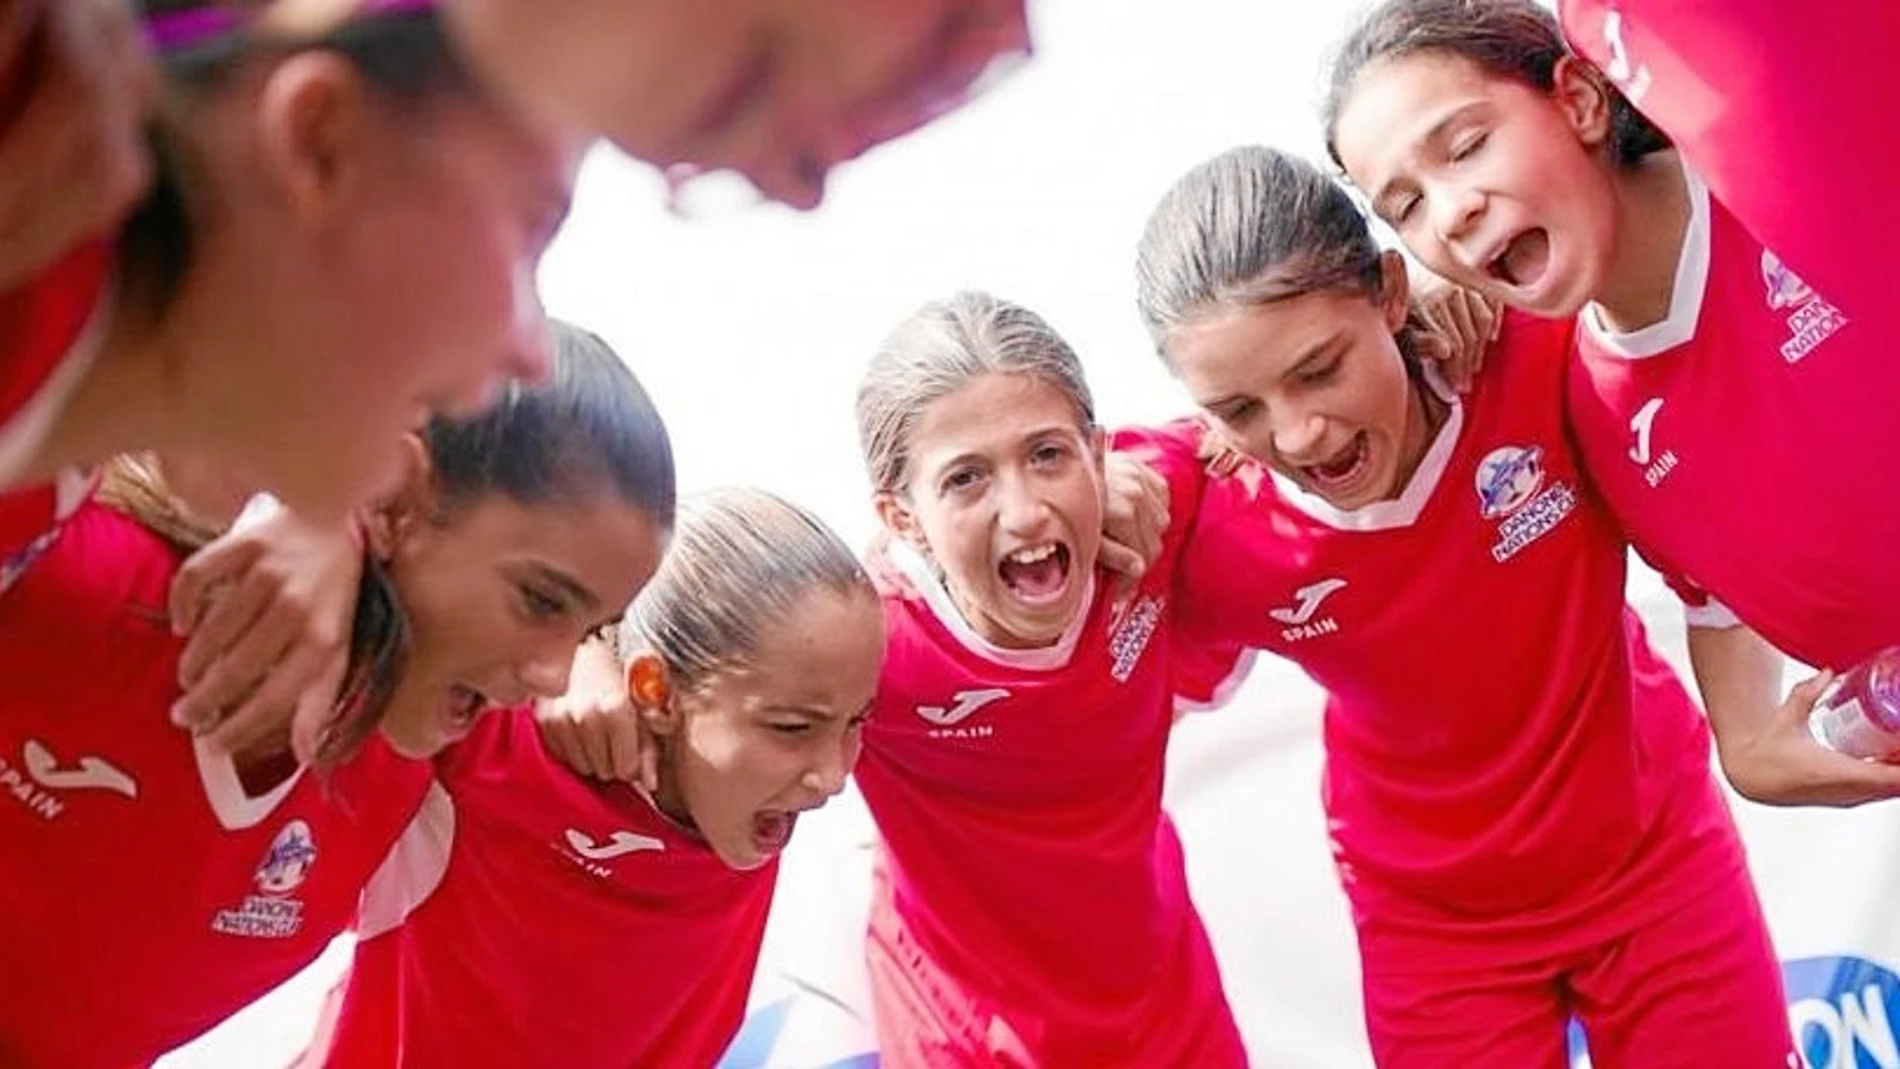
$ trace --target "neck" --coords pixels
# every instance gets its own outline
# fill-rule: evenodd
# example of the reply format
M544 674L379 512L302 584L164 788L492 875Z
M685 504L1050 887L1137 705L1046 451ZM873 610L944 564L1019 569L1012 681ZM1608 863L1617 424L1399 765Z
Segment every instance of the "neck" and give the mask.
M1605 282L1594 296L1596 305L1608 328L1626 334L1666 319L1672 301L1676 271L1692 213L1680 158L1673 150L1651 154L1634 167L1619 172L1616 184L1615 250Z
M67 469L92 465L120 453L179 445L189 420L178 398L163 331L153 317L122 307L109 325L96 360L59 415L26 472L31 479L45 479Z
M1422 373L1412 377L1413 388L1408 409L1408 432L1403 444L1404 458L1393 491L1395 497L1408 486L1436 436L1449 416L1450 404L1441 397Z
M248 796L257 797L266 794L294 774L298 767L298 762L287 746L280 742L258 744L233 754L232 759L239 781Z
M1000 627L971 599L967 598L951 584L946 581L945 586L951 596L951 602L966 623L978 636L994 646L1004 649L1028 649L1053 643L1033 643Z
M155 460L167 491L200 519L220 529L228 528L234 523L246 503L258 491L256 486L226 470L219 463L192 450L183 448L155 454Z
M658 739L656 743L662 747L657 765L658 779L657 787L647 798L659 813L682 830L697 835L697 827L679 789L679 779L674 771L672 742L674 737ZM632 790L645 794L641 787L635 786Z

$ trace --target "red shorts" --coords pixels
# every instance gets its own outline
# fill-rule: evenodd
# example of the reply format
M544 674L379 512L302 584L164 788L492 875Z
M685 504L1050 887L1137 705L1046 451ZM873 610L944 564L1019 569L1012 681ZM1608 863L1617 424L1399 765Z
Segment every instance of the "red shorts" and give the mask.
M1439 961L1421 970L1361 942L1367 1027L1376 1061L1384 1069L1568 1069L1566 1029L1572 1016L1582 1022L1594 1069L1783 1069L1800 1065L1791 1036L1780 972L1755 892L1744 868L1735 870L1733 878L1683 908L1594 946L1504 965L1493 961L1465 970Z
M1067 1069L1072 1066L1138 1066L1144 1069L1244 1069L1249 1064L1236 1023L1224 997L1205 931L1197 918L1190 917L1176 961L1183 965L1156 987L1154 1005L1137 1008L1142 1020L1089 1028L1052 1020L1047 1006L1003 1006L947 972L893 920L872 924L866 948L881 1064L887 1069Z

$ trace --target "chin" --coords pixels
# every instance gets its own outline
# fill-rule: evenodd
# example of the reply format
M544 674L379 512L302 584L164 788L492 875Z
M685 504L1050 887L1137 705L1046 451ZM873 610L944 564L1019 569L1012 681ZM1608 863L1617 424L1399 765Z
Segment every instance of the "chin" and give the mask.
M444 747L440 738L422 739L413 734L387 728L382 733L387 744L400 756L412 760L424 760L432 757Z
M1065 606L1058 617L1040 617L1034 620L1019 619L1010 623L1008 630L1017 641L1027 647L1036 648L1051 646L1058 642L1075 614L1074 606Z

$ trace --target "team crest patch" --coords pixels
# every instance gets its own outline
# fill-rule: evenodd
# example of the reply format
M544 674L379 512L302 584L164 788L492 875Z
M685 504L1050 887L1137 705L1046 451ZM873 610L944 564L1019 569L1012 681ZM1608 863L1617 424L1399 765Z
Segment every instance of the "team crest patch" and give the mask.
M1763 249L1761 263L1761 272L1767 306L1772 311L1786 314L1786 324L1791 336L1779 347L1784 359L1791 364L1800 361L1848 323L1847 317L1818 294L1771 251Z
M308 825L300 820L293 820L284 827L273 842L255 873L259 890L272 895L288 894L303 882L317 855Z
M1539 446L1505 446L1492 451L1478 463L1475 481L1481 516L1487 520L1499 520L1499 541L1491 548L1492 557L1501 564L1550 531L1575 509L1577 501L1575 489L1564 482L1550 482L1543 464L1544 450Z
M303 820L290 820L276 835L253 874L258 893L246 895L237 908L218 910L211 923L212 930L225 934L257 938L289 938L300 929L303 903L291 895L306 879L317 858L317 850L309 826Z
M1479 463L1475 480L1483 519L1494 519L1506 516L1516 511L1541 488L1544 478L1541 446L1507 447L1494 450Z

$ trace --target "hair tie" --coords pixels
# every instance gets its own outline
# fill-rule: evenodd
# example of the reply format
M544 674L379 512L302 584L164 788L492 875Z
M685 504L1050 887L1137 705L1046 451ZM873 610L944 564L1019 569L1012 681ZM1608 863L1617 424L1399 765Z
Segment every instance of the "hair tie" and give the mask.
M255 18L269 19L268 5L248 11L238 4L213 2L202 6L157 14L144 19L145 33L156 49L163 51L180 50L197 46L240 30ZM384 14L427 11L437 7L436 0L360 0L343 22L363 17Z
M155 48L162 51L190 48L229 34L241 28L245 21L243 14L233 8L220 5L176 10L148 17L144 21L145 34Z

